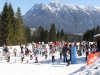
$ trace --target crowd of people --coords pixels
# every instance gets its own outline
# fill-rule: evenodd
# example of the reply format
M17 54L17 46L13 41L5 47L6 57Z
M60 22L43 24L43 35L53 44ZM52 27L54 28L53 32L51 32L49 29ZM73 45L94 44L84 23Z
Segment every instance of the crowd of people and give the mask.
M36 44L37 43L33 44L32 45L32 49L30 49L28 48L28 44L25 45L25 47L22 43L20 46L20 55L21 61L22 63L25 58L25 56L29 56L31 61L32 59L33 61L33 55L35 58L35 63L38 63L38 55L41 55L42 58L44 55L46 60L48 57L48 55L51 55L52 57L52 61L51 59L52 63L56 62L55 56L56 52L59 52L59 59L63 59L62 63L63 62L67 63L66 67L67 66L69 66L71 61L71 48L72 46L76 47L76 52L78 53L75 53L79 56L82 56L84 53L86 56L85 60L87 60L87 58L90 52L91 53L95 53L97 50L97 44L95 42L91 43L84 41L83 42L77 43L70 43L66 42L62 43L61 42L49 43L48 44L47 43L48 47L47 49L46 44L44 44L40 43ZM10 62L11 53L8 47L9 46L4 45L3 48L3 56L5 56L5 60L7 60L7 62ZM13 51L14 56L16 57L17 55L17 48L14 48Z

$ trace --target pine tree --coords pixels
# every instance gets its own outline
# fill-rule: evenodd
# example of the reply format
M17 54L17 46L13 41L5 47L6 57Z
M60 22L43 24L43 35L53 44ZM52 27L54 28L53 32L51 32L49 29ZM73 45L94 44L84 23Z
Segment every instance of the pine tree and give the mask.
M60 34L58 29L57 34L57 41L60 41Z
M68 39L67 34L64 34L64 41L68 41Z
M13 45L13 41L14 37L13 34L14 36L14 12L11 4L9 4L8 8L9 12L8 10L9 15L8 13L9 17L9 24L7 26L8 32L7 37L7 41L9 45Z
M1 13L0 15L0 45L1 47L4 43L3 38L2 34L3 36L3 29L2 31L3 23L2 25Z
M99 25L98 25L96 29L97 30L100 28Z
M18 7L17 11L15 17L16 15L16 23L17 27L16 25L17 29L17 34L16 39L18 43L19 44L27 42L26 41L25 32L25 28L23 22L20 8Z
M31 33L31 31L29 27L25 27L25 32L26 42L32 42Z
M2 19L3 29L2 27L3 31L4 34L3 35L3 40L5 44L9 45L13 45L16 41L14 40L17 38L14 38L15 33L14 35L15 31L15 23L16 25L15 21L14 12L11 4L7 5L9 4L6 2L3 9L2 14Z
M45 37L44 38L45 33L44 35L44 29L41 25L38 29L39 33L39 40L40 42L44 41Z
M49 39L49 34L48 30L45 30L44 33L44 38L45 36L44 41L46 43L48 43Z
M50 41L56 42L54 41L58 40L55 38L57 38L56 33L56 29L55 24L52 24L50 30L49 34L50 32L50 37L49 35L50 39L49 37Z
M8 38L7 34L8 36L8 31L9 19L9 14L8 3L6 2L3 9L2 14L2 20L3 28L2 26L3 34L3 38L4 44L7 44L7 36Z
M32 41L37 42L43 42L48 43L49 39L49 34L48 30L44 30L42 26L40 26L40 27L36 29L32 35Z
M64 41L64 33L63 28L60 33L61 41Z
M12 41L14 45L18 44L18 37L17 39L18 35L18 29L17 20L18 19L14 18L13 25L13 37Z

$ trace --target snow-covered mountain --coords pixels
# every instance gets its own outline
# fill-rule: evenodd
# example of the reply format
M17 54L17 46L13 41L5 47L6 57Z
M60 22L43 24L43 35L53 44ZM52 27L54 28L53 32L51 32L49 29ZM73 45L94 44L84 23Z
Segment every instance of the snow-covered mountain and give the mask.
M82 33L86 31L88 29L90 29L100 24L100 7L92 6L77 5L67 4L60 2L52 2L47 5L41 4L35 4L23 17L23 18L25 25L30 26L28 27L35 28L41 26L45 28L46 29L50 29L52 23L55 23L57 31L59 28L59 30L64 29L62 30L67 31L75 33Z

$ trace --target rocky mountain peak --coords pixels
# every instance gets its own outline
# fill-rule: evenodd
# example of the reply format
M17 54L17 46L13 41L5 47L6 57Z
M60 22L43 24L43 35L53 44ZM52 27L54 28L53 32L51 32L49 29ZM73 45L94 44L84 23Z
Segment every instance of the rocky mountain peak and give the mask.
M66 4L61 2L55 1L57 2L52 2L46 5L42 4L35 4L23 17L23 18L25 25L30 26L28 27L35 28L41 26L45 28L46 29L50 29L52 23L55 23L57 30L60 29L58 30L64 29L62 30L74 33L83 33L87 30L92 28L100 24L100 7L92 6L76 5L70 4Z

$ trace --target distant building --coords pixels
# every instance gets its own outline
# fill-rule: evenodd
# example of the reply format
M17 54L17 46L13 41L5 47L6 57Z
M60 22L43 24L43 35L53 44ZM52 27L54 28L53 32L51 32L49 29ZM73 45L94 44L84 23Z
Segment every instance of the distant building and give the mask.
M97 51L100 51L100 34L96 34L95 36L94 34L94 39L97 43Z

